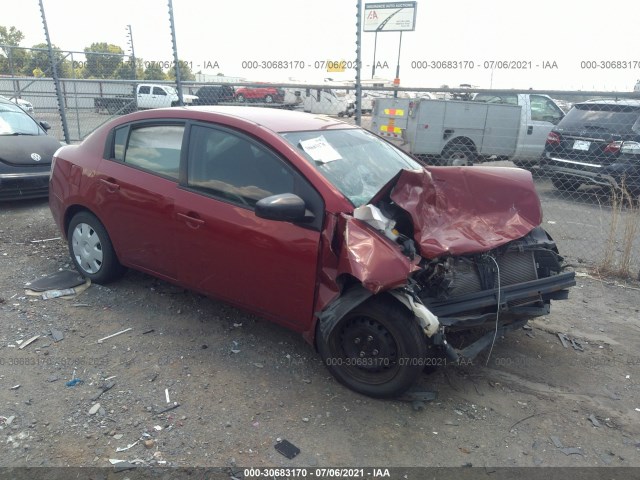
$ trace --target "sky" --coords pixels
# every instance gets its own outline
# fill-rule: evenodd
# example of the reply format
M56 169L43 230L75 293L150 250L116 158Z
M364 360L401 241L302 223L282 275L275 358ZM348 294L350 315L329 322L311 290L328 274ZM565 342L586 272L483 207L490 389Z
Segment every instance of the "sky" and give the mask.
M557 0L516 1L510 0L450 0L446 1L418 0L415 30L402 33L401 49L399 32L364 33L362 33L362 79L371 79L375 44L376 76L389 80L395 77L399 56L401 86L434 88L446 85L452 87L467 84L480 88L631 91L640 76L640 65L636 29L625 26L624 12L630 13L628 0L591 1ZM189 63L195 72L241 77L251 81L285 82L294 81L317 83L328 77L338 80L354 79L356 71L326 72L327 60L353 63L356 57L356 0L172 0L179 58ZM167 0L43 0L51 42L61 49L81 51L95 41L117 44L128 52L126 25L131 25L136 57L165 63L173 61ZM3 7L0 25L19 28L25 35L21 47L45 42L38 0L20 0Z

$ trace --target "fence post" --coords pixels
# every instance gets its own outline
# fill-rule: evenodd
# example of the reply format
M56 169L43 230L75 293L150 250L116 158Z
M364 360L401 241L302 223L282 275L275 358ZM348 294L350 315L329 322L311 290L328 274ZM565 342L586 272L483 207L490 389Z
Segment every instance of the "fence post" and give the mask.
M355 92L356 96L355 103L355 122L359 127L361 124L361 101L362 97L361 74L361 26L362 0L357 0L356 38L356 64L355 87Z
M170 21L170 26L172 42L172 46L174 59L174 64L176 79L176 85L179 101L180 106L184 106L182 91L180 71L179 64L175 31L173 11L172 0L168 0L169 13Z
M43 0L39 0L41 14L48 50L49 59L51 64L54 83L58 105L58 110L60 115L62 126L64 139L66 143L70 143L70 137L67 122L64 104L61 91L56 62L53 54L53 50L50 38L43 4Z

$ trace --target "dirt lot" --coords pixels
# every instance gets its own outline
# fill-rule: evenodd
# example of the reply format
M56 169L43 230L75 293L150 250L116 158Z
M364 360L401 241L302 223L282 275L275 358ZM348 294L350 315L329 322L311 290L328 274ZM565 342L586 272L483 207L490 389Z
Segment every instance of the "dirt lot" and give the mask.
M295 334L217 302L135 272L106 287L94 285L73 299L42 299L25 295L24 285L44 275L71 268L66 245L60 240L37 242L59 236L44 200L0 205L0 417L0 443L4 444L3 466L109 466L108 459L141 460L149 464L185 466L494 466L640 466L640 321L640 285L630 282L599 281L581 273L568 301L554 303L551 316L531 322L532 329L515 332L497 343L487 364L486 356L469 365L444 368L422 378L420 389L438 392L438 399L420 406L400 401L376 401L351 392L333 380L312 348ZM302 451L291 461L273 449L278 438L288 439ZM92 402L107 377L116 385ZM98 344L96 340L128 328L132 330ZM38 335L38 339L21 350L18 342ZM50 329L64 333L64 340L54 341ZM557 334L566 333L569 344L564 348ZM177 409L157 413L178 401ZM66 386L75 375L82 383ZM115 452L140 440L131 449Z

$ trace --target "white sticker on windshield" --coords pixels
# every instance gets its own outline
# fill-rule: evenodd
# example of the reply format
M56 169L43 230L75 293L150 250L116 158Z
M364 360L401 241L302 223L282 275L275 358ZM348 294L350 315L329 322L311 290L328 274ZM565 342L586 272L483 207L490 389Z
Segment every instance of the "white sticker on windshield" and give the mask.
M310 155L314 161L325 163L342 159L339 153L327 142L323 135L318 137L306 140L302 140L299 142L304 151Z

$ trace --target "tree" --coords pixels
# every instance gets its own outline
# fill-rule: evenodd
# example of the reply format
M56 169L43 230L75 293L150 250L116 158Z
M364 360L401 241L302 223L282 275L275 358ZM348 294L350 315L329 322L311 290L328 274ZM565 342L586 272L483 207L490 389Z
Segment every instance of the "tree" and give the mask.
M47 43L33 45L31 54L24 68L23 73L28 76L38 76L33 72L37 69L47 77L52 77L53 73L51 66ZM54 59L59 77L66 78L72 77L72 66L70 61L66 60L65 55L58 47L52 45Z
M28 60L29 54L28 50L19 47L20 42L24 39L24 34L19 30L12 26L8 28L0 25L0 49L2 53L0 56L0 74L7 74L19 76L23 70Z
M159 63L151 62L144 71L144 76L143 74L145 80L166 80L167 77Z
M192 62L183 61L179 61L180 76L181 80L189 81L191 80L195 80L195 76L191 70L190 66ZM175 69L173 66L168 70L167 75L171 80L175 80L176 76L175 73Z
M101 42L97 43L92 43L90 47L86 47L84 50L86 57L86 64L83 73L86 78L97 78L101 79L114 78L116 72L123 60L123 56L124 52L122 48L116 45Z

